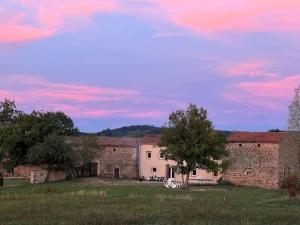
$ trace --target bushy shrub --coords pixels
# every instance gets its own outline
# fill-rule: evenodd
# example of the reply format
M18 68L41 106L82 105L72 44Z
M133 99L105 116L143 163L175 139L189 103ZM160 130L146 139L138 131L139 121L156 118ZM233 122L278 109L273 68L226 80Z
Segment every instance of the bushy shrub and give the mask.
M234 184L229 181L224 179L224 178L221 177L217 182L218 182L218 185L227 186L234 186Z
M291 198L292 197L296 196L296 191L298 187L299 189L300 185L300 181L298 176L294 174L292 175L290 175L283 180L282 188L283 186L283 188L287 188L288 190L288 194Z

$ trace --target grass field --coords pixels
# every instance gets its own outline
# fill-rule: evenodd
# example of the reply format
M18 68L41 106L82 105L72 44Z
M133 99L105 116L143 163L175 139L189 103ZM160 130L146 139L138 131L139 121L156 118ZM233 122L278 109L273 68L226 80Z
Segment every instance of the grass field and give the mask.
M26 181L6 181L6 188L0 191L0 225L54 225L58 224L77 225L90 225L145 224L187 224L200 225L204 224L225 225L245 224L274 225L300 224L300 199L289 199L284 191L263 190L258 188L226 187L192 187L188 190L170 190L163 188L161 184L138 184L133 182L107 183L99 183L88 180L75 180L73 181L59 182L42 185L31 185Z

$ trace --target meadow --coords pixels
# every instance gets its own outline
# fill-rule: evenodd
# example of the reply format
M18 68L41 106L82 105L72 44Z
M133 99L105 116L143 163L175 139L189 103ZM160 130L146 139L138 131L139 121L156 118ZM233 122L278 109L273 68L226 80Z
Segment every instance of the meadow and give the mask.
M146 184L135 182L99 182L91 180L77 179L76 180L37 185L30 185L26 180L6 180L4 189L0 190L0 225L7 225L125 225L137 225L141 224L152 225L228 225L293 225L300 224L300 198L288 198L285 190L265 190L257 188L226 186L207 187L199 186L193 186L186 190L174 190L166 189L160 184Z

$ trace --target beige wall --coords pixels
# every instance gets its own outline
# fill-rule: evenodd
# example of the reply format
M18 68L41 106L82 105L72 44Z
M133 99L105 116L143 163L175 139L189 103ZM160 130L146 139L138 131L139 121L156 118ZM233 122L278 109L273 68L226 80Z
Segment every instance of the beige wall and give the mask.
M154 145L146 144L142 144L140 147L140 163L139 161L140 169L140 177L144 177L148 179L152 176L162 177L166 177L167 173L167 169L166 166L169 165L170 167L175 166L176 166L176 162L175 162L171 160L166 161L166 160L160 158L160 149L158 146ZM222 176L219 174L215 177L213 173L209 173L204 170L197 169L196 174L196 176L190 176L190 182L200 182L196 180L203 179L211 180L212 183L214 183ZM183 180L181 174L175 173L175 179L179 181ZM147 153L151 151L151 159L147 159ZM158 172L153 172L151 168L156 168Z
M230 154L229 157L229 167L223 178L237 185L254 186L265 188L279 188L278 170L279 150L279 144L249 143L230 143L226 146Z

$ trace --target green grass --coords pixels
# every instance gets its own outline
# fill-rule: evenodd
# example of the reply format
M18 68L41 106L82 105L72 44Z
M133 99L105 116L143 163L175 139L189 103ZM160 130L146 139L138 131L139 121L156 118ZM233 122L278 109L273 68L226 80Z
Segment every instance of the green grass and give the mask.
M250 225L293 225L300 224L300 199L289 199L284 191L266 190L255 188L233 187L193 187L189 190L171 190L163 188L161 184L135 184L123 182L119 185L107 184L87 184L78 180L52 183L43 185L31 185L26 181L5 181L5 189L0 190L0 225L52 225L56 224L77 225L88 225L147 224L167 225L171 224L216 225L233 225L237 224Z

